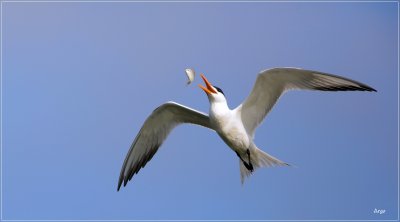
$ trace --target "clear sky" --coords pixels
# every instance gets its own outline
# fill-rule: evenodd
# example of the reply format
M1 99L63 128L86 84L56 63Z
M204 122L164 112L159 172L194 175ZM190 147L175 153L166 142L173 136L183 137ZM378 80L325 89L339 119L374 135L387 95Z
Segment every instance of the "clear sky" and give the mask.
M398 2L374 3L288 3L259 2L255 3L122 3L68 2L50 3L2 2L2 9L2 198L2 219L247 219L377 219L398 219L398 168L397 134ZM209 104L204 92L196 86L200 78L192 85L186 86L185 68L191 67L205 74L212 83L223 89L231 108L238 106L249 93L259 70L281 66L297 67L322 71L351 78L374 87L379 92L331 92L293 91L284 95L257 131L255 142L263 150L297 167L263 168L257 171L241 186L238 159L213 131L194 126L181 126L175 129L155 156L126 187L117 192L117 182L121 166L131 143L147 116L163 102L172 100L208 113ZM374 209L384 209L384 214L373 214Z

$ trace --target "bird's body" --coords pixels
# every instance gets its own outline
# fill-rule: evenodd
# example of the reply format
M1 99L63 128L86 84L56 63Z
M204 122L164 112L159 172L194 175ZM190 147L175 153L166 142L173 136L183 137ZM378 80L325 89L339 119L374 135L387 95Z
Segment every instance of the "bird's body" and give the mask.
M209 113L210 123L212 127L229 147L236 152L241 153L249 147L251 143L251 139L248 135L240 119L240 112L236 109L230 110L226 103L213 103L210 107Z
M167 102L156 109L146 120L131 146L121 170L118 185L118 191L122 184L126 185L129 180L151 159L173 128L181 123L189 123L199 125L215 131L227 145L235 152L239 159L241 178L242 182L256 169L263 166L284 166L288 164L266 153L257 147L253 141L255 130L274 105L280 96L285 92L292 89L302 89L326 91L377 91L372 88L359 82L335 75L314 71L291 68L276 68L263 71L258 75L256 82L250 94L244 102L234 109L230 109L224 94L220 88L211 85L205 77L201 75L207 87L199 85L207 94L210 104L209 115L203 113L174 102Z

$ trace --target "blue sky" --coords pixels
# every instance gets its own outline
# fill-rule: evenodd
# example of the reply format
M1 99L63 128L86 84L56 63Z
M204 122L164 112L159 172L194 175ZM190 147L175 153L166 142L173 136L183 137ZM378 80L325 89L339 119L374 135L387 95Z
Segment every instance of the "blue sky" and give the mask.
M255 3L165 3L55 2L51 3L2 2L2 206L2 219L105 219L304 219L360 219L381 220L398 218L398 164L397 135L398 113L397 108L398 72L398 2L374 3L288 3L259 2ZM146 117L161 103L171 100L208 112L209 104L204 92L196 86L200 79L186 87L185 68L191 67L205 74L212 83L223 89L231 108L237 107L248 94L260 70L280 66L301 67L345 76L375 87L378 93L356 92L327 92L295 91L284 95L257 131L255 142L262 150L298 167L261 169L241 186L237 157L214 132L194 126L181 126L175 129L156 155L124 189L116 191L120 168L131 143ZM387 210L384 215L373 214L374 208Z

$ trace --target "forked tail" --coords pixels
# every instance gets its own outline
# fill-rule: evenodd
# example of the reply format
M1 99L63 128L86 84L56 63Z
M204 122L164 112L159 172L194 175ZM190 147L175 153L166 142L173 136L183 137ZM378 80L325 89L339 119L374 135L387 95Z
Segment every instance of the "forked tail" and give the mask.
M290 166L289 164L282 161L268 154L261 150L256 147L254 147L254 148L251 152L250 157L251 163L253 167L253 171L261 167L285 166ZM248 169L245 165L242 160L239 160L240 164L240 169L241 179L242 185L243 183L245 178L246 178L252 174L252 171Z

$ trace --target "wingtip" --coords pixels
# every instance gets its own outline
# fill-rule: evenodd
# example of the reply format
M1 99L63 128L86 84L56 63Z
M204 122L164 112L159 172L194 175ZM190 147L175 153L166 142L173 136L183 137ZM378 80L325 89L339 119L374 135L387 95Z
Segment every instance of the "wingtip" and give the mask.
M285 166L293 168L298 168L298 166L293 164L285 163L284 167Z
M377 92L377 90L366 84L360 83L359 84L359 88L363 91Z
M366 90L364 91L377 92L377 90L367 85L362 85L362 89Z
M119 191L122 186L123 183L125 187L127 181L125 177L121 176L118 181L117 191Z
M122 179L124 180L120 180L118 184L117 191L119 191L122 186L122 184L124 188L127 184L129 180L127 179Z
M122 184L122 180L121 179L118 183L117 189L117 193L120 189Z

